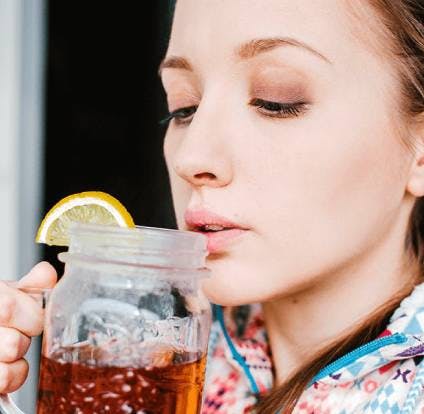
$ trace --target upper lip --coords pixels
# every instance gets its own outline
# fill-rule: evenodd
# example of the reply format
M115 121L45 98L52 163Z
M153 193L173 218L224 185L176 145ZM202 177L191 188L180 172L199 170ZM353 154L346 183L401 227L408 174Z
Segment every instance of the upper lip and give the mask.
M184 217L186 225L188 230L195 231L199 231L203 226L210 225L217 225L229 229L229 228L246 229L242 225L232 222L231 220L212 212L205 209L196 209L192 210L187 210Z

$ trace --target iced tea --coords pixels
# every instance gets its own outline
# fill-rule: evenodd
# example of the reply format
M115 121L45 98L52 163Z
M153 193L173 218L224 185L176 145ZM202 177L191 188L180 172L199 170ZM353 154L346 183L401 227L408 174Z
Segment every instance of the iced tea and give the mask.
M64 362L42 357L40 382L37 414L170 414L200 414L202 389L204 380L205 360L204 356L193 362L186 362L176 363L175 359L167 366L150 368L102 367ZM182 356L179 361L188 360Z

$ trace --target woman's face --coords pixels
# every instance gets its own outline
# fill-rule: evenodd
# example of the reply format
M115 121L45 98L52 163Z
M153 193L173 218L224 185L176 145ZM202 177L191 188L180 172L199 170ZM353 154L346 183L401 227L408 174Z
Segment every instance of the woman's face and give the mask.
M164 147L179 228L201 230L200 225L208 224L242 228L208 233L210 252L207 263L213 275L204 285L208 297L216 303L227 305L266 301L298 292L340 273L366 259L389 234L403 203L411 156L404 148L397 132L397 81L389 64L358 36L364 30L364 24L353 16L348 6L338 0L209 0L178 0L169 47L161 71L170 111L175 115L167 130Z

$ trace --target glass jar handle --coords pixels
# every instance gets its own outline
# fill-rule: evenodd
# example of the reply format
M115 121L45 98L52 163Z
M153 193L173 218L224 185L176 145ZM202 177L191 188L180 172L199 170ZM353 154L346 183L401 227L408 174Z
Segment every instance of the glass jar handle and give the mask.
M16 406L8 394L0 394L0 413L3 414L26 414Z
M18 287L18 282L12 281L6 281L5 283L9 286L20 290L34 298L40 305L44 308L47 302L49 294L51 290L47 289L23 287ZM8 394L0 394L0 414L26 414L19 409Z

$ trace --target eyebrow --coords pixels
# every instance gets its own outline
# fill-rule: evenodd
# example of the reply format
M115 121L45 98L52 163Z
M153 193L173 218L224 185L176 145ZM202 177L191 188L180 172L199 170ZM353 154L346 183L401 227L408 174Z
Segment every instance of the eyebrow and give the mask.
M318 51L304 42L293 38L287 37L271 37L273 38L254 39L243 44L236 49L236 54L239 58L243 60L250 59L258 55L258 54L266 52L282 46L293 46L297 47L302 48L313 54L328 63L332 63L328 58Z
M282 46L293 46L301 48L309 52L328 63L332 63L326 56L312 47L302 41L288 37L271 37L273 38L253 39L237 47L235 53L240 60L248 60L258 55L272 50ZM165 58L160 64L158 72L160 77L164 68L169 68L181 69L189 71L193 71L193 68L190 63L186 58L178 56L171 56Z

